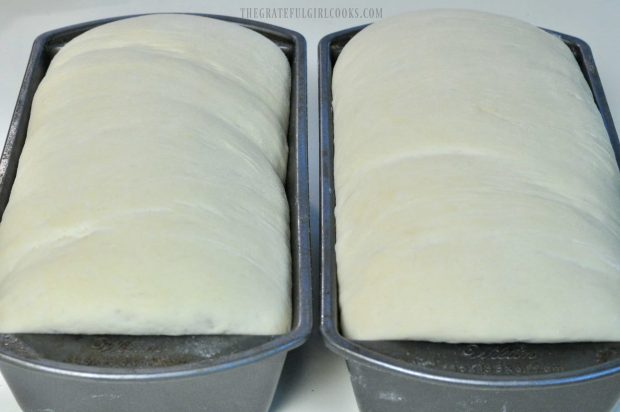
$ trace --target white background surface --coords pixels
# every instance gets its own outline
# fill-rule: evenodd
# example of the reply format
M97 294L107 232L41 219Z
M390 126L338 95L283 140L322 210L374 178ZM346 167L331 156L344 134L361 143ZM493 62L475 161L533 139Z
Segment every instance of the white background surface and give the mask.
M0 136L5 137L34 37L42 32L72 24L106 17L149 12L194 12L220 14L241 17L241 7L382 7L383 18L406 11L429 8L470 8L513 16L535 24L579 37L588 42L593 50L613 117L620 123L620 0L571 1L531 0L513 1L459 0L380 1L376 0L344 1L298 1L266 0L251 2L244 0L186 0L174 1L118 0L96 1L60 0L0 0ZM272 409L275 412L351 412L357 410L344 361L327 351L316 334L307 345L289 354ZM311 193L314 276L318 279L318 186L317 75L316 52L319 39L327 33L369 22L363 19L263 19L267 22L295 30L307 37L308 53L309 153L311 180ZM16 412L20 410L4 381L0 376L0 412Z

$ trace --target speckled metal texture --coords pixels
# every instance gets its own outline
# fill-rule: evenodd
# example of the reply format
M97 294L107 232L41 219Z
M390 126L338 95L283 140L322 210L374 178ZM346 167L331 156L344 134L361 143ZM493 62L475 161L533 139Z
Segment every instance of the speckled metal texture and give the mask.
M412 341L354 341L343 336L339 331L337 270L335 252L336 239L334 209L336 202L333 171L333 123L331 85L332 69L341 51L348 41L365 26L361 26L327 35L319 43L319 74L321 173L321 269L322 273L321 308L321 329L326 345L332 350L346 359L359 409L364 412L395 412L408 411L431 412L610 412L620 395L620 343L508 344L494 345L448 344ZM573 53L590 87L608 132L616 157L620 165L620 146L590 49L584 41L571 36L546 30L564 41Z
M21 407L26 411L73 412L257 411L266 412L270 406L287 352L305 342L312 326L307 145L306 47L304 38L298 33L263 23L223 16L201 15L240 24L266 36L281 48L290 62L292 77L291 106L288 138L289 154L286 188L290 209L291 235L293 324L289 334L270 336L106 336L28 334L0 335L0 368ZM132 16L124 16L75 25L42 34L35 40L0 163L0 214L5 210L25 139L33 96L54 54L74 37L96 26Z

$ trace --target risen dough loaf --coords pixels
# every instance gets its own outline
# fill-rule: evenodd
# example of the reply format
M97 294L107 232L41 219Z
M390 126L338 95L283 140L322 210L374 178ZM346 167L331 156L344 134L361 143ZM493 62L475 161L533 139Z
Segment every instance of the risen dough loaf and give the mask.
M283 185L287 159L286 135L289 106L290 70L287 60L278 47L262 35L232 23L188 15L153 15L114 22L91 30L69 42L54 59L35 96L26 142L9 202L0 227L0 332L37 332L143 334L273 334L286 332L290 324L290 267L288 207Z
M557 341L620 340L620 176L609 139L587 84L569 49L556 37L515 19L468 11L430 11L399 16L372 25L350 40L337 61L333 77L338 281L341 317L345 335L357 339L407 339L456 342Z

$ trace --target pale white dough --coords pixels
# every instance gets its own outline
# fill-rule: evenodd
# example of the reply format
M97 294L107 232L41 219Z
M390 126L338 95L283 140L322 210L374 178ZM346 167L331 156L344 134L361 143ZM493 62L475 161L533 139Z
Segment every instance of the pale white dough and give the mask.
M609 139L588 86L570 50L557 38L529 24L510 18L469 11L436 10L402 15L372 25L351 39L338 59L333 75L337 244L337 264L342 325L346 336L356 339L402 339L459 342L490 342L523 341L539 342L620 340L620 175Z
M274 334L287 332L291 322L289 228L288 205L283 185L287 160L286 134L289 114L290 70L286 57L273 42L257 33L232 23L188 15L155 15L119 21L95 28L69 42L55 57L34 98L27 138L10 199L0 227L0 332L28 332L100 334Z

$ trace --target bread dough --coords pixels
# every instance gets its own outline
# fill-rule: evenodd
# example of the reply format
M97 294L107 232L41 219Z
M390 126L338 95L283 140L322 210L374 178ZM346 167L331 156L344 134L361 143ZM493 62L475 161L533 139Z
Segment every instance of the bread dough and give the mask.
M232 23L190 15L152 15L113 22L93 29L71 40L54 59L34 98L27 138L8 206L0 226L0 331L4 333L25 332L99 334L279 334L289 330L291 320L289 228L288 205L283 185L287 159L287 137L290 91L290 68L286 57L273 42L255 32Z
M529 24L510 18L469 11L436 10L402 15L373 24L356 35L342 51L333 73L337 242L336 246L341 317L344 334L352 339L402 339L477 343L518 341L543 342L620 340L620 175L610 142L589 88L570 50L557 38Z

